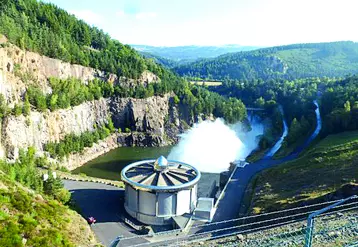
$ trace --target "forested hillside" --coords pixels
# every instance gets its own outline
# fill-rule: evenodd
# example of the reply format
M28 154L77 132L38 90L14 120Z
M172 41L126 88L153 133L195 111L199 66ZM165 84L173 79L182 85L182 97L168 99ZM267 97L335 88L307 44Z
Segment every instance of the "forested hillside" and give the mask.
M227 79L227 78L244 80L259 79L275 79L279 78L286 79L294 79L312 77L334 77L345 76L349 74L354 74L358 72L358 43L347 41L342 42L323 43L309 44L298 44L261 49L252 51L227 54L211 59L204 59L192 63L179 66L174 69L178 74L192 78L213 79Z
M151 59L146 59L128 45L124 45L113 39L107 34L100 30L87 24L54 5L32 0L6 0L1 4L0 23L0 33L5 35L10 43L17 44L20 48L36 52L57 59L98 69L106 72L115 74L119 77L139 78L145 70L149 70L161 78L158 82L146 86L140 85L130 88L125 88L121 85L116 86L103 84L95 86L92 91L96 91L97 99L99 95L127 97L137 97L141 98L173 92L177 95L176 103L181 103L187 107L190 114L195 115L202 113L207 114L213 114L218 117L224 117L230 122L241 120L245 117L245 106L238 99L226 99L217 94L193 86L155 62ZM49 95L47 101L45 96L41 96L39 90L35 90L35 100L31 103L37 107L43 109L50 108L52 96L59 97L55 95ZM89 98L94 98L88 94L87 86L78 87L71 90L62 88L62 91L67 91L83 99L77 102L82 102ZM29 95L25 96L23 101L27 104ZM66 103L66 107L73 105ZM107 90L106 94L103 90Z
M157 69L154 63L144 59L133 49L128 46L110 38L107 34L95 27L91 27L83 21L77 19L72 15L54 5L36 1L37 0L4 0L1 5L0 26L0 33L6 35L10 42L15 44L24 49L30 50L53 58L57 58L64 61L99 69L119 75L126 76L132 78L138 78L146 68L153 71Z
M141 45L131 45L132 47L141 52L145 53L149 53L155 56L157 56L174 61L178 63L185 63L190 62L196 60L200 58L211 58L228 53L243 51L247 51L256 49L259 47L247 46L234 45L212 46L187 46L165 47L161 47Z

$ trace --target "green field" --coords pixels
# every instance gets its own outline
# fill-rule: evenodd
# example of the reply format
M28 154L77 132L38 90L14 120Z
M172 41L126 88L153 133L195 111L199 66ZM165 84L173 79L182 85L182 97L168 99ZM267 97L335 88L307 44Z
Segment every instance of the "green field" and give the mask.
M304 152L297 160L291 161L273 168L266 170L255 176L248 188L252 188L248 193L251 197L250 213L259 213L296 206L311 202L321 201L338 197L347 197L353 188L357 189L358 169L358 131L354 131L328 136ZM329 199L328 193L332 193Z

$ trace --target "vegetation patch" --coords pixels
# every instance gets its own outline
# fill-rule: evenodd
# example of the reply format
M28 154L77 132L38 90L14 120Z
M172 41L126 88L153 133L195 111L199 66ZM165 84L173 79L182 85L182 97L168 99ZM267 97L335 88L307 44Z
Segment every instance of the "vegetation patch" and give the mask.
M55 200L47 198L45 199L41 196L29 190L15 182L9 177L0 171L0 183L4 186L0 186L0 246L6 247L21 246L88 246L95 243L94 237L86 223L77 213Z
M85 131L79 135L71 134L66 135L62 141L58 142L50 142L45 145L45 151L49 152L50 156L54 158L58 158L61 159L68 155L72 153L77 153L83 151L85 147L92 147L94 143L96 143L100 140L102 140L109 136L109 135L115 131L112 120L109 118L107 124L99 127L95 126L95 131Z
M341 188L355 188L358 176L358 131L353 131L334 135L330 135L308 150L298 159L264 171L258 174L252 181L254 189L251 205L251 214L255 211L266 212L294 206L298 206L312 202L349 196L349 190ZM329 194L338 191L334 194Z

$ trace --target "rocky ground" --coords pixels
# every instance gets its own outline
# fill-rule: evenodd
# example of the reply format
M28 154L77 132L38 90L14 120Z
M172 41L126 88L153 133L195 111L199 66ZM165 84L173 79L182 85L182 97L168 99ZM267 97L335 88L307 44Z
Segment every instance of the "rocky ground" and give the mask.
M302 220L302 221L255 232L256 233L238 232L237 234L215 240L209 240L205 241L199 239L191 243L186 242L185 245L196 246L205 246L209 247L220 246L243 246L247 247L252 246L293 246L303 246L304 244L306 227L307 220ZM314 227L312 246L323 246L327 247L340 246L345 246L354 243L358 238L358 209L341 213L335 213L316 218Z

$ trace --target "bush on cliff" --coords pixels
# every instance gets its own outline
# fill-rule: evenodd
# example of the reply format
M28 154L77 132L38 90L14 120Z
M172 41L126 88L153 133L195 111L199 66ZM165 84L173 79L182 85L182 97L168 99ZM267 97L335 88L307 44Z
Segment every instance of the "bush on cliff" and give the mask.
M107 124L99 127L95 127L95 131L86 131L79 135L71 134L66 135L63 140L57 143L55 142L50 142L45 145L45 151L49 152L50 156L54 158L58 158L62 159L72 153L77 153L83 151L85 147L92 147L92 145L100 140L104 139L108 136L115 131L112 120L109 119Z

